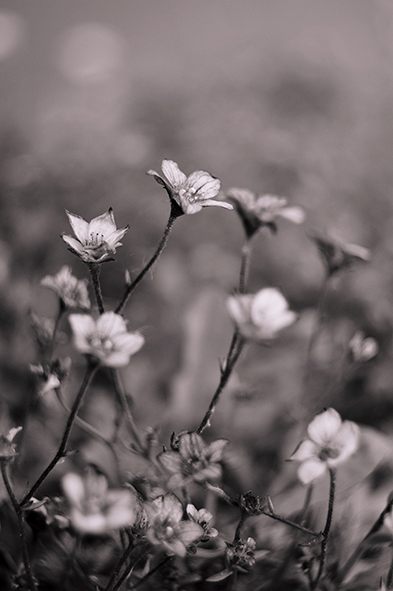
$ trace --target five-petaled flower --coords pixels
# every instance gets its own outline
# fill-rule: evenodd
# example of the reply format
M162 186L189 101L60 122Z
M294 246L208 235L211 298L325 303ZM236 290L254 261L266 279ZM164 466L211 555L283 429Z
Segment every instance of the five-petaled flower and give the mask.
M350 267L359 262L369 262L371 259L371 252L366 248L356 244L346 244L330 236L326 237L316 233L314 233L311 237L317 246L321 254L329 275L329 277L342 269Z
M305 213L302 207L296 206L288 206L288 200L284 197L280 197L268 194L258 195L246 189L232 188L225 193L227 198L235 207L243 223L246 234L249 238L263 226L269 227L271 230L276 231L276 226L275 221L276 217L286 218L294 223L299 224L303 222L305 218Z
M261 341L273 339L279 331L287 327L295 322L297 318L297 314L289 309L287 299L275 288L264 288L255 294L234 295L227 299L227 308L231 317L242 336L251 340Z
M95 218L88 222L83 218L66 210L67 215L75 237L65 234L62 235L63 240L67 243L71 251L75 254L80 257L83 262L96 264L111 260L116 251L116 247L121 246L121 241L130 226L117 230L112 208L110 208L107 212Z
M360 430L357 424L351 421L343 421L336 409L330 408L317 415L309 425L307 430L308 438L303 440L289 459L300 462L298 473L299 479L305 484L309 484L325 474L327 470L332 469L344 462L357 450L359 443L359 436Z
M72 273L71 267L64 265L56 275L52 276L45 276L41 281L41 285L50 289L55 292L65 308L73 308L90 309L91 306L87 287L88 283L87 279L78 280Z
M200 483L210 480L216 480L220 478L222 473L222 467L220 463L225 447L228 445L229 441L225 439L219 439L214 441L208 445L204 441L201 436L194 432L192 433L185 433L179 436L175 451L165 451L158 455L158 459L161 463L173 475L168 483L171 488L181 485L190 480Z
M148 528L146 534L147 538L153 545L162 547L169 554L175 554L179 556L185 556L187 550L187 546L200 539L204 536L204 531L202 527L194 521L182 519L183 515L183 507L180 501L173 493L170 492L165 495L160 496L145 505L148 522Z
M220 180L211 176L208 172L202 171L196 171L192 173L187 177L179 168L175 161L164 159L162 165L163 176L153 170L149 170L147 174L152 175L158 183L162 185L166 190L171 201L173 215L178 216L183 214L193 214L200 211L202 207L211 206L219 206L228 209L233 209L232 205L226 202L214 200L217 196L220 190Z
M132 333L127 332L126 323L121 315L111 312L105 312L96 321L92 316L83 314L70 314L69 319L73 331L75 348L81 353L94 356L102 365L109 367L121 367L128 364L130 356L134 355L144 345L144 337L140 334L136 332Z
M82 534L102 534L134 524L140 514L139 502L135 493L128 489L109 489L107 478L102 474L90 468L84 478L75 473L67 473L62 480L62 487L69 505L69 517L74 528Z

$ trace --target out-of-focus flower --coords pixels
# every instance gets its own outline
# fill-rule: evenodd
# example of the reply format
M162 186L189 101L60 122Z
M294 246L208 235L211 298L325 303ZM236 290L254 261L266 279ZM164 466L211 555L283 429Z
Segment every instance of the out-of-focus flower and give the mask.
M102 365L110 367L120 367L128 364L130 356L134 355L144 345L144 339L142 335L136 332L132 333L127 332L126 323L121 315L111 312L105 312L96 321L91 315L77 314L70 314L69 319L73 332L75 346L80 353L91 355L98 359Z
M290 460L300 461L300 466L298 472L299 479L306 485L324 475L327 470L334 468L347 460L350 456L356 452L359 444L359 436L360 430L357 424L351 421L343 421L337 411L333 408L329 408L316 416L308 426L308 438L302 441L290 458Z
M222 473L222 468L219 462L221 461L225 447L228 445L229 441L224 439L219 439L207 445L204 441L201 436L193 432L180 435L178 441L176 451L165 451L158 455L158 459L167 470L174 475L169 482L169 486L174 487L178 486L189 480L193 480L197 482L202 483L208 480L216 480L220 478Z
M64 380L68 377L71 365L71 358L67 358L63 360L55 359L44 367L41 363L37 365L31 364L29 369L40 378L41 382L38 391L41 396L44 395L54 389L58 388Z
M302 207L296 206L288 206L288 201L286 198L268 194L262 195L258 195L246 189L232 188L225 193L227 198L235 207L243 223L246 234L249 238L259 229L265 225L275 232L277 230L275 221L277 217L285 218L297 224L302 223L305 219L305 213Z
M87 279L78 280L72 273L71 267L64 265L56 275L52 276L45 276L41 281L41 285L50 289L55 292L63 304L65 308L75 308L90 309L91 306L87 287L88 283Z
M8 435L0 435L0 460L10 460L19 454L16 451L16 444L13 443L14 438L18 432L22 430L22 426L14 428L11 428L7 434Z
M207 541L212 538L218 535L217 529L210 527L210 523L213 518L213 516L209 511L204 508L197 510L195 506L191 504L187 504L186 511L188 516L190 520L196 523L202 527L204 533L203 537L201 541Z
M256 541L252 537L248 537L247 540L239 539L235 544L227 543L226 559L229 563L231 568L243 572L249 572L250 567L255 564L255 558L254 553L256 546Z
M349 343L349 349L355 362L364 362L368 361L376 356L379 350L379 347L377 342L374 338L370 337L365 337L365 333L361 331L357 331Z
M345 244L334 238L322 236L315 233L310 237L316 244L322 256L323 260L327 267L328 274L332 275L342 269L350 267L359 262L367 262L371 260L371 253L367 248L354 244Z
M41 351L43 352L51 345L53 338L55 326L55 320L52 318L39 317L36 313L32 312L31 311L30 316L31 326L34 332L35 337L38 345Z
M99 216L88 222L80 216L66 211L71 226L74 233L75 237L65 234L62 235L63 240L67 243L71 251L78 256L86 263L101 263L105 261L110 260L115 253L118 246L121 246L121 241L130 226L127 226L121 229L117 229L112 208L110 208L107 212Z
M276 288L265 288L254 294L236 295L232 296L227 299L227 308L232 319L242 335L248 339L260 341L273 339L277 334L281 330L295 322L297 318L297 314L288 308L288 303L284 296Z
M145 505L148 521L148 529L146 533L147 538L153 545L160 546L169 554L175 554L179 556L185 556L188 545L203 537L204 531L202 527L193 521L182 520L183 512L183 508L179 499L172 493L167 493L166 495L160 496Z
M172 209L172 213L178 216L183 214L193 214L200 211L202 207L211 206L219 206L228 209L233 209L231 204L213 199L218 195L220 188L220 180L215 178L205 171L196 171L192 173L187 177L179 168L176 162L166 159L162 161L162 170L165 176L162 176L153 170L149 170L147 174L152 175L158 183L162 185L166 190L171 201Z
M69 517L74 528L82 534L103 534L127 526L133 526L140 512L139 503L136 495L129 489L108 489L108 482L106 477L89 468L85 479L75 473L67 473L62 480L62 487L69 505Z

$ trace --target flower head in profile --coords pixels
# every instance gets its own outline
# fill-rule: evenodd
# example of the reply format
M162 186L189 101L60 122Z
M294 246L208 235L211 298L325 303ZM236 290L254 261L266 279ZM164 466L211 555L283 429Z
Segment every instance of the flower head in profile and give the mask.
M340 465L356 452L359 444L359 428L356 423L342 420L338 412L334 408L329 408L316 416L308 426L308 438L303 440L289 459L301 462L297 473L299 478L304 484L308 484L324 475L326 471Z
M220 463L225 449L229 442L227 439L219 439L214 441L208 445L204 441L201 436L194 432L179 435L175 450L169 451L165 451L158 455L158 459L161 463L173 476L169 482L169 486L174 487L181 485L190 480L200 483L210 480L216 480L220 478L222 473L222 467Z
M20 427L11 428L6 435L0 435L0 460L11 460L19 454L16 451L16 446L13 442L15 437L22 429L21 425Z
M261 341L270 340L277 336L277 333L295 322L297 318L297 314L289 309L287 301L280 291L274 288L264 288L255 294L234 295L227 299L227 308L232 319L243 337L252 340Z
M88 283L87 279L78 280L72 273L71 267L64 265L56 275L52 276L45 276L41 281L41 285L50 289L55 292L65 308L73 308L90 309L91 306L87 287Z
M207 541L212 538L217 537L218 533L217 529L210 527L210 523L213 519L213 515L208 510L204 508L197 510L194 505L189 503L186 508L186 512L190 521L196 523L202 527L204 534L201 540L203 542Z
M228 209L233 209L232 205L223 201L213 200L219 193L221 182L207 172L203 171L196 171L192 173L187 177L179 168L175 161L164 159L162 162L162 168L163 176L151 169L147 173L155 178L155 180L165 188L171 201L172 209L172 213L177 216L184 214L193 214L199 212L203 207L212 206L219 206Z
M197 522L190 520L183 520L183 507L180 501L172 492L160 496L145 505L148 522L148 529L146 533L147 538L153 545L162 547L169 554L174 554L184 557L187 551L187 546L202 538L204 534L203 528Z
M321 234L314 233L311 238L317 246L330 276L345 268L351 267L355 264L361 262L367 262L371 260L371 255L369 250L362 246L354 244L346 244L334 238L320 235Z
M31 372L39 377L38 395L43 396L52 390L59 388L64 380L69 376L71 365L71 360L69 357L62 360L57 358L46 364L30 365Z
M117 247L121 245L121 241L129 227L127 226L121 229L117 229L112 208L110 208L107 212L99 216L88 222L80 216L66 211L71 226L74 233L75 237L65 234L61 236L73 253L80 257L83 262L88 263L101 263L112 259Z
M109 367L121 367L128 364L130 356L134 355L144 345L144 340L143 336L136 332L132 333L127 332L126 324L122 316L113 312L105 312L96 321L91 315L77 314L70 314L69 319L73 333L75 347L81 353L93 356L103 365Z
M370 360L375 357L378 353L379 349L377 341L371 337L365 337L364 331L357 331L349 343L349 349L353 359L356 362L362 363Z
M91 467L84 478L75 473L67 473L62 480L62 487L69 505L69 517L74 528L82 534L94 534L99 535L134 524L140 513L139 502L136 495L129 489L109 489L107 478Z
M225 193L227 198L235 207L243 223L246 234L249 238L263 226L269 227L273 232L277 232L276 221L277 217L286 218L294 223L299 224L303 222L305 218L305 213L302 207L296 206L288 206L288 201L286 198L268 194L258 195L246 189L232 188Z

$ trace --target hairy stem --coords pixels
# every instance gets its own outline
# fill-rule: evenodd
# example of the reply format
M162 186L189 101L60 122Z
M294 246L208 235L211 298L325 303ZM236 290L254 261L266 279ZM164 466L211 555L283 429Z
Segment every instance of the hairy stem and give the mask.
M125 306L129 298L132 293L149 270L154 264L160 255L166 245L168 238L173 226L174 222L177 217L171 211L164 233L158 246L155 253L147 264L138 275L131 284L127 286L124 294L122 298L115 311L119 315Z
M251 242L251 238L247 238L243 245L242 250L242 257L240 274L239 281L239 293L243 294L246 292L246 288L247 282L250 263L252 249Z
M24 525L24 514L22 508L21 508L13 491L9 478L8 472L9 466L9 462L6 458L1 461L1 469L3 481L9 497L17 517L20 541L24 566L26 572L27 580L30 591L36 591L36 587L32 573L31 568L28 551Z
M101 272L101 265L96 263L89 263L88 265L91 277L93 287L97 304L98 305L99 313L102 314L105 312L102 293L101 288L99 277Z
M93 361L89 361L86 370L84 378L71 410L70 414L67 421L60 445L54 457L33 485L27 494L25 495L20 504L22 506L34 495L44 481L60 460L64 457L71 432L73 426L77 415L84 400L87 391L98 368L98 363Z
M329 494L328 509L325 527L322 533L321 551L319 567L317 575L313 583L313 589L315 589L323 573L326 557L327 546L332 520L334 504L335 496L335 492L336 472L333 468L329 470L330 478L330 485Z
M273 513L269 511L263 511L262 514L281 522L310 535L317 537L321 536L321 532L316 532L312 530L297 523L287 519L275 513Z

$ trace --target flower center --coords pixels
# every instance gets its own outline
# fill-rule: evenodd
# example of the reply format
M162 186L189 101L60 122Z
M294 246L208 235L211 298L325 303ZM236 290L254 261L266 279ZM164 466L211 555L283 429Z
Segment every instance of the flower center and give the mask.
M197 191L194 187L191 187L187 189L181 189L179 192L179 196L184 199L190 203L195 203L198 199L196 195Z
M321 449L318 454L318 458L322 461L326 461L329 459L335 459L340 455L340 451L336 448L326 447L321 448Z

